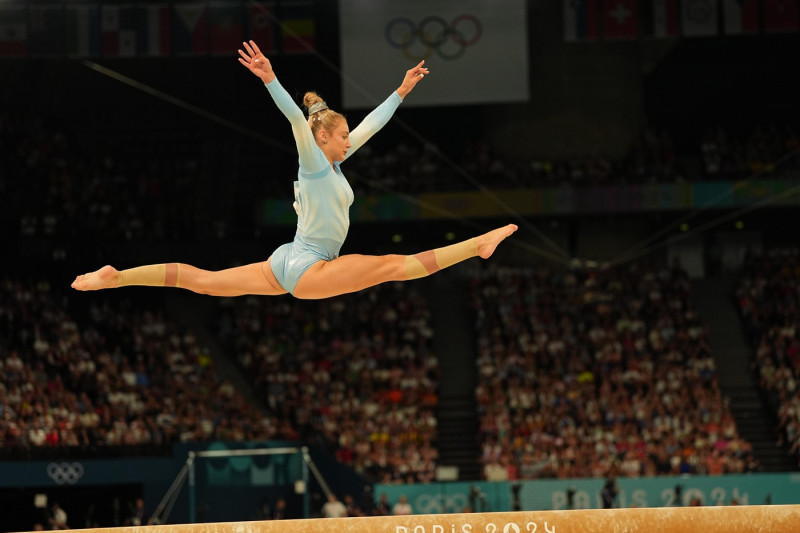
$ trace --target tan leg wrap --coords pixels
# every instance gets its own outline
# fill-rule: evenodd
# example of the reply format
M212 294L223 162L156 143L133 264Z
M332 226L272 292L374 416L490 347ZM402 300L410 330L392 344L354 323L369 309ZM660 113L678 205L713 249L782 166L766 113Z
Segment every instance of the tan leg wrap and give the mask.
M136 285L137 286L165 286L174 287L178 286L180 271L180 265L176 263L164 264L148 265L120 271L117 286L119 287Z
M420 253L413 256L406 256L405 267L408 280L417 279L432 274L437 271L477 255L477 242L474 238L466 241L445 247Z
M406 256L405 261L405 269L408 280L418 279L426 276L430 273L416 256Z
M434 250L436 261L439 268L446 268L452 265L470 258L476 256L478 253L477 239L471 237L471 239L442 248Z

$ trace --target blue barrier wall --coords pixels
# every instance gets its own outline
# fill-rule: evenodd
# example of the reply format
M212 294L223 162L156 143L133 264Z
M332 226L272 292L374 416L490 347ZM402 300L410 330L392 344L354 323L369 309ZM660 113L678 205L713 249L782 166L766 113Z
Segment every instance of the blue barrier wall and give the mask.
M374 487L374 494L377 502L382 494L386 494L391 505L395 504L401 495L406 496L415 514L425 514L454 513L461 512L464 507L475 507L475 511L484 512L507 511L511 509L511 493L509 484L505 482L453 482L451 483L440 483L405 485L387 485L379 484ZM475 506L472 502L471 492L473 488L477 489Z
M514 485L518 485L519 506L523 510L558 510L567 508L567 490L574 489L573 509L601 508L600 493L605 481L601 479L566 479L562 480L529 480L514 484L507 482L441 483L406 485L375 485L376 502L384 492L392 506L402 494L407 497L415 514L459 512L466 505L480 512L514 510ZM695 497L705 505L728 504L735 498L740 504L800 504L800 473L781 473L716 476L676 476L644 478L623 478L616 480L619 491L617 507L657 507L686 505ZM680 487L680 501L676 501L676 487Z

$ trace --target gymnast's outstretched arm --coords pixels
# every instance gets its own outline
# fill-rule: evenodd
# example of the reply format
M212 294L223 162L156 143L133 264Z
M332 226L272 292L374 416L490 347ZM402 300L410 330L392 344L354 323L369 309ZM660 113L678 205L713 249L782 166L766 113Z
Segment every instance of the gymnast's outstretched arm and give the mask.
M387 99L368 115L364 119L350 134L351 147L346 155L345 160L358 150L362 146L378 131L388 122L401 102L416 85L430 71L424 66L424 60L407 71L401 85Z
M324 155L319 149L303 112L280 83L273 70L270 61L260 51L255 42L243 43L246 51L239 50L240 57L238 61L263 81L278 108L290 122L298 151L300 172L304 174L315 174L329 165Z

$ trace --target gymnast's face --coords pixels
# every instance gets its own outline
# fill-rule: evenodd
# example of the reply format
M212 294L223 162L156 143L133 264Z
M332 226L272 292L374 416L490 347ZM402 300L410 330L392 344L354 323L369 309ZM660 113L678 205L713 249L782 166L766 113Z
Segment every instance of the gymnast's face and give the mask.
M332 130L321 130L322 145L321 148L327 157L331 162L336 161L343 161L351 145L349 137L349 129L346 120L339 120Z

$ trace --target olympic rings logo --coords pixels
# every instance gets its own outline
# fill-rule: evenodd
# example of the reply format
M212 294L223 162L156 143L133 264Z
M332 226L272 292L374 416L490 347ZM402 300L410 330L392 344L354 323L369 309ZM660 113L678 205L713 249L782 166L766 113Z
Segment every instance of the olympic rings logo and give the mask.
M73 485L84 475L84 467L79 463L75 462L71 463L62 462L60 463L50 463L47 467L47 475L59 485L65 485L63 484Z
M483 29L480 20L475 16L468 14L463 14L455 17L448 25L446 20L438 16L429 16L424 18L417 24L405 17L397 17L390 21L385 28L385 38L389 45L402 51L409 60L416 62L429 58L434 51L440 58L451 61L457 60L465 53L467 48L480 40Z
M470 503L467 495L463 493L456 493L448 495L438 495L422 494L415 498L412 505L413 509L423 514L438 514L459 512Z

